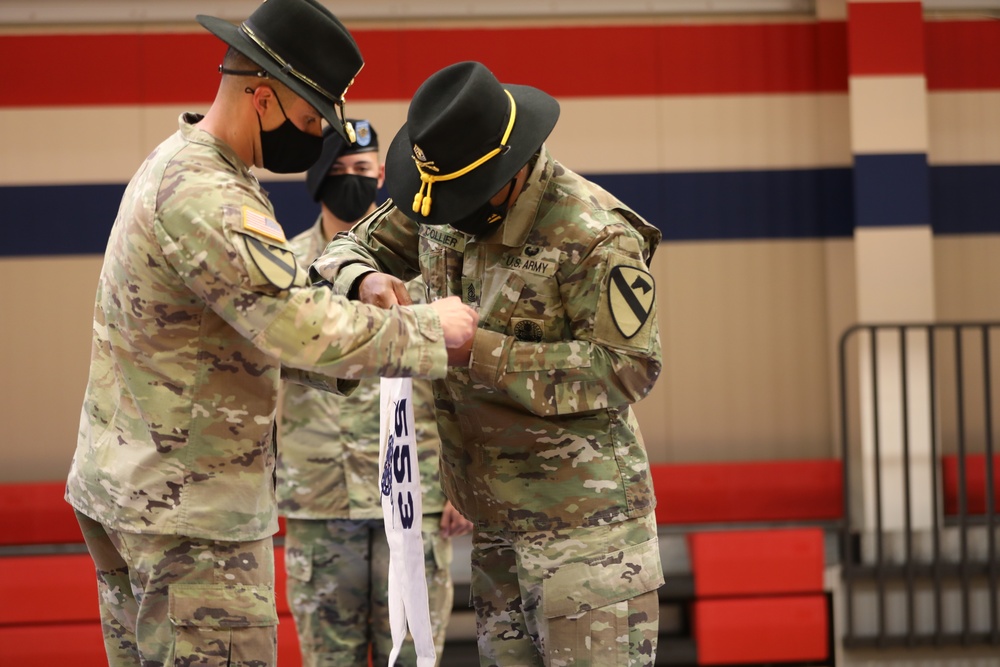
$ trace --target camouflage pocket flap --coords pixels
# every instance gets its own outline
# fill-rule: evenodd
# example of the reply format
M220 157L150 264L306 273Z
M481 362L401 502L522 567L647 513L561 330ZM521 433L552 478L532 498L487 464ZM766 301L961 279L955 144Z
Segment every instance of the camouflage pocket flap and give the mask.
M278 623L273 588L266 586L231 585L223 584L173 584L168 589L169 603L168 612L171 622L176 626L193 626L217 628L273 626Z
M542 602L545 617L553 618L578 614L636 597L649 591L655 590L664 583L657 538L646 542L584 561L570 564L558 568L549 579L544 580Z

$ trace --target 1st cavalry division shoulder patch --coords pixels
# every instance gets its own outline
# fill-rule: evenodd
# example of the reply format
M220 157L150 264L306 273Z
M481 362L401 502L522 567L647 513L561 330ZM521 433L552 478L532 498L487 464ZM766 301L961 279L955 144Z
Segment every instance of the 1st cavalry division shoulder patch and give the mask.
M654 278L647 272L630 266L615 266L610 273L610 282L608 291L610 312L615 325L625 338L629 339L636 335L648 319L654 302L655 288Z
M245 239L248 252L256 265L267 280L276 287L283 290L287 289L293 285L298 271L295 256L291 251L266 244L254 237L247 235Z

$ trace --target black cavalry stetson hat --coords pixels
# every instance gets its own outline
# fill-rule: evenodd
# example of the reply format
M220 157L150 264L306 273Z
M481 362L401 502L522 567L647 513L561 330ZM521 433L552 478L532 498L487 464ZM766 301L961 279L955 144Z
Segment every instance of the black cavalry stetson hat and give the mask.
M424 224L437 225L452 223L471 213L503 188L539 148L554 128L559 115L559 104L553 97L538 89L523 85L501 84L483 64L476 62L461 62L446 67L432 75L418 88L410 104L406 122L393 139L386 155L386 186L397 207L410 218Z
M216 17L197 15L196 20L212 33L259 65L268 75L284 84L315 108L345 138L353 132L337 116L336 107L340 107L343 116L344 95L365 62L351 34L335 16L315 0L266 0L239 26Z

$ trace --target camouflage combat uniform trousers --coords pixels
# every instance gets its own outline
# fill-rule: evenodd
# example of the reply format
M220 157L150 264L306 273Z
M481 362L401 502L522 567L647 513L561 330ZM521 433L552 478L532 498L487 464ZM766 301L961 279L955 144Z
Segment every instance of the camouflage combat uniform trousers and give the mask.
M297 627L305 667L355 667L368 664L369 642L374 665L387 664L392 642L388 612L387 590L389 551L382 518L371 520L311 520L287 519L285 545L286 570L288 574L288 599ZM452 558L451 540L440 537L440 514L423 516L422 533L431 625L439 665L454 595L450 569ZM416 665L416 655L412 640L407 638L395 663L403 667Z
M648 541L657 539L654 514L609 525L542 532L475 531L472 554L472 592L476 613L480 664L484 667L572 666L577 667L650 666L654 664L658 633L659 605L656 589L664 582L657 548Z
M163 667L177 665L194 665L209 667L274 667L277 659L277 619L274 595L274 552L271 538L249 542L226 542L171 535L146 535L115 531L79 512L75 513L96 567L103 634L110 667Z

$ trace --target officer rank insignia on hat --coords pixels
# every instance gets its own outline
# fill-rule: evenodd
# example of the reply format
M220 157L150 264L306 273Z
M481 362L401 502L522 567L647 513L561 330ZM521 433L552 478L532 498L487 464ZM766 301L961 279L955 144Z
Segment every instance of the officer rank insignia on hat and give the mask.
M616 266L611 271L608 291L610 312L613 320L620 333L628 340L636 335L648 319L654 302L655 288L654 278L648 272L629 266Z
M372 138L369 121L360 120L355 122L354 127L356 135L356 144L360 147L366 147L370 145Z

